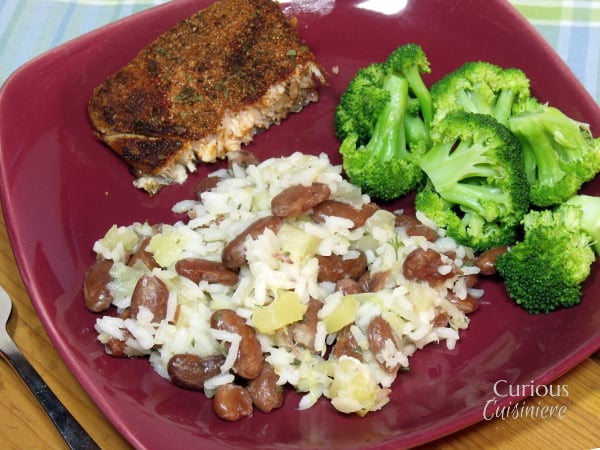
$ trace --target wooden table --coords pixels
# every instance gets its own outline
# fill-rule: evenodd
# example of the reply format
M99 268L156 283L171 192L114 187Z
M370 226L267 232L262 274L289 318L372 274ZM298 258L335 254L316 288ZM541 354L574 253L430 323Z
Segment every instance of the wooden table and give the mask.
M519 449L523 448L568 449L588 449L600 447L600 352L573 369L553 384L568 386L568 396L557 398L547 397L529 400L533 404L566 406L564 418L545 419L529 417L514 419L484 421L472 427L426 446L424 448L474 448ZM99 444L103 448L114 450L131 448L102 414L76 380L57 353L46 334L33 308L20 277L7 236L4 220L0 217L0 284L5 288L14 301L13 313L8 328L17 345L59 398ZM61 437L27 388L8 364L3 361L0 365L0 449L61 449L66 447Z

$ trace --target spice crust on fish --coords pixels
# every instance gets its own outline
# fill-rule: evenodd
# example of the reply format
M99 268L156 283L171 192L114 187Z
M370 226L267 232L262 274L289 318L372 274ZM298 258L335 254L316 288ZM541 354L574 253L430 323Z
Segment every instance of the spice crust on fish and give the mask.
M221 0L210 5L155 39L124 67L107 79L93 91L88 107L89 115L98 138L104 142L129 165L135 178L134 185L152 195L171 183L183 183L200 162L213 162L251 142L256 132L280 123L289 113L301 111L308 103L318 101L318 88L326 83L326 74L311 51L303 42L295 26L294 19L286 17L278 4L270 0Z

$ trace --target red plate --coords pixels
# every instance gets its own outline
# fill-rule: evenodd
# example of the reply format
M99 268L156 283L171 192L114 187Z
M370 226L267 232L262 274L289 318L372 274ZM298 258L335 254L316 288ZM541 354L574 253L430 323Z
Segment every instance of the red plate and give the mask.
M204 167L183 186L168 187L152 199L132 187L130 174L123 163L94 138L85 108L92 89L136 54L148 41L209 2L205 0L182 0L157 7L105 27L63 45L22 67L6 83L0 95L0 160L2 197L7 226L22 276L40 319L64 360L107 417L132 445L141 448L396 448L416 445L449 434L483 419L487 402L495 398L494 384L526 385L550 383L600 347L600 298L592 294L600 290L597 267L586 284L581 305L549 315L531 316L513 304L498 281L485 281L485 301L454 351L433 345L413 356L409 373L403 373L395 383L391 403L381 411L364 417L339 415L325 400L308 411L297 411L298 395L288 391L283 409L267 415L257 411L252 418L232 425L216 418L203 394L180 390L154 373L148 361L113 359L105 354L93 328L95 317L84 308L81 291L82 275L93 259L92 244L114 223L122 225L135 221L172 222L178 218L169 210L176 201L192 196L195 183L216 166ZM530 76L534 94L579 120L590 122L595 135L600 134L600 110L565 65L536 32L505 0L487 1L484 6L469 0L407 1L400 11L376 11L391 6L390 1L323 1L319 12L306 9L307 2L285 3L286 12L298 15L300 32L326 68L331 71L330 86L322 90L321 101L259 136L250 148L263 158L297 151L329 153L333 162L339 162L332 124L337 99L358 67L384 58L396 46L411 41L423 45L433 69L428 84L468 60L484 59L503 66L518 66ZM497 406L517 402L521 397L500 397ZM599 194L599 180L587 185L585 192Z

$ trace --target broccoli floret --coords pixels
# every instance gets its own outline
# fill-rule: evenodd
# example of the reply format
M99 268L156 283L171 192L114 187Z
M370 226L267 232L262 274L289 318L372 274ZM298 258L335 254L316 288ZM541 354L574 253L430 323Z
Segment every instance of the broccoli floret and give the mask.
M396 73L400 73L407 79L411 96L411 98L416 98L424 121L427 124L431 122L433 114L433 107L430 92L423 80L421 74L426 73L431 73L430 64L425 53L421 47L415 44L405 44L391 53L386 62L388 71ZM412 115L416 115L416 102L413 102L413 108L408 107Z
M433 84L430 89L434 111L434 122L438 122L450 112L458 110L490 115L504 125L508 125L508 120L513 111L513 107L530 96L530 81L522 70L514 68L504 68L488 62L479 61L465 63Z
M522 241L518 242L497 258L496 268L503 279L509 296L519 305L532 314L547 313L560 308L570 307L580 303L582 284L588 277L596 257L593 247L594 239L589 232L589 219L593 217L593 231L598 237L598 214L600 214L600 198L587 197L570 200L554 209L532 210L523 218L524 235Z
M348 85L341 97L335 113L335 130L337 138L342 141L350 135L357 135L357 142L361 145L367 144L373 133L377 119L390 100L391 93L383 88L383 83L386 75L384 63L374 63L366 67L360 69Z
M524 153L525 171L531 186L530 196L532 204L541 207L558 205L577 193L585 182L590 181L600 170L600 138L593 139L589 125L572 119L555 107L539 103L534 97L518 106L518 110L509 120L509 127L519 140Z
M419 165L427 175L428 181L425 187L416 194L415 208L422 212L459 243L469 246L478 251L509 244L514 241L520 223L529 206L528 187L523 168L522 155L517 139L507 128L488 115L458 111L449 114L431 129L432 147L419 159Z
M592 239L593 248L597 254L600 254L600 197L581 194L577 194L564 203L568 205L578 206L582 211L581 222L580 220L581 229L589 235Z
M432 114L431 96L420 75L430 71L429 63L422 48L415 44L406 44L393 51L385 62L372 64L359 70L342 95L335 116L335 134L341 142L340 151L343 161L343 167L350 181L362 188L364 192L377 199L386 201L395 199L414 190L424 180L424 174L414 160L429 147L429 125Z
M462 110L490 115L509 128L519 140L524 154L525 170L530 187L530 202L539 207L558 205L577 193L583 184L593 178L600 170L600 138L594 139L587 124L573 120L558 109L541 103L530 94L528 77L521 70L514 68L505 69L488 62L479 61L466 63L442 78L431 86L431 93L434 110L434 124L440 121L451 111Z

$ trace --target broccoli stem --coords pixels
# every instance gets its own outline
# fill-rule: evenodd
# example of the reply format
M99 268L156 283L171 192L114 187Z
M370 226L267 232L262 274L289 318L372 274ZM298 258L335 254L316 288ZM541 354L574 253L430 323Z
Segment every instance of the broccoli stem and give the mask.
M488 222L492 222L498 219L500 215L508 210L508 208L501 210L498 205L510 205L510 196L505 192L500 189L484 185L468 184L460 183L449 189L443 194L446 201L460 205L464 211L471 211L482 217ZM493 208L486 208L484 205L493 203L497 206Z
M527 176L530 183L534 182L537 177L540 186L553 186L561 180L565 175L559 164L559 157L552 143L552 138L547 133L544 128L534 116L530 114L525 114L521 116L513 116L510 121L510 128L520 141L524 155Z
M426 125L430 125L433 115L433 111L431 97L429 90L421 77L421 74L418 66L411 66L404 69L404 74L408 82L408 84L413 93L418 99L421 106L421 112Z
M500 92L498 96L495 104L493 107L493 116L502 124L506 126L508 125L508 121L512 114L512 107L515 100L516 95L514 91L510 89L505 89Z
M493 111L487 101L481 98L473 92L468 92L461 90L456 93L457 98L457 102L463 110L470 112L484 114L488 115L492 115Z
M406 158L408 155L404 125L408 101L408 81L404 77L393 74L386 75L383 85L384 89L390 92L390 99L383 109L376 122L372 137L366 146L364 150L371 152L373 156L383 161L389 161L396 158Z
M418 145L420 143L427 143L427 147L430 141L429 128L426 124L421 117L413 115L409 113L405 117L405 134L407 142L408 147L410 148L412 144Z
M495 104L491 105L488 100L480 97L477 93L469 91L467 92L461 91L457 93L459 102L462 108L467 111L485 114L494 117L497 121L506 126L512 114L512 108L516 94L510 89L504 89L498 93Z
M546 132L556 143L555 150L559 152L559 157L567 161L575 161L580 154L579 149L588 145L586 138L592 139L588 124L578 122L568 117L558 109L553 107L545 107L538 118L538 124L542 126Z
M459 205L464 209L474 212L489 222L496 220L502 212L498 206L510 204L509 196L500 190L489 186L478 184L477 179L494 177L498 175L496 168L490 164L489 159L485 154L487 150L484 145L467 140L457 142L441 143L433 146L420 160L419 164L428 175L435 189L446 201ZM494 203L495 207L489 208Z
M497 176L497 171L485 154L487 150L485 146L473 142L468 140L464 140L457 143L453 142L441 143L433 146L420 160L420 165L429 176L435 187L437 192L444 192L457 184L463 180L476 177L492 177Z

